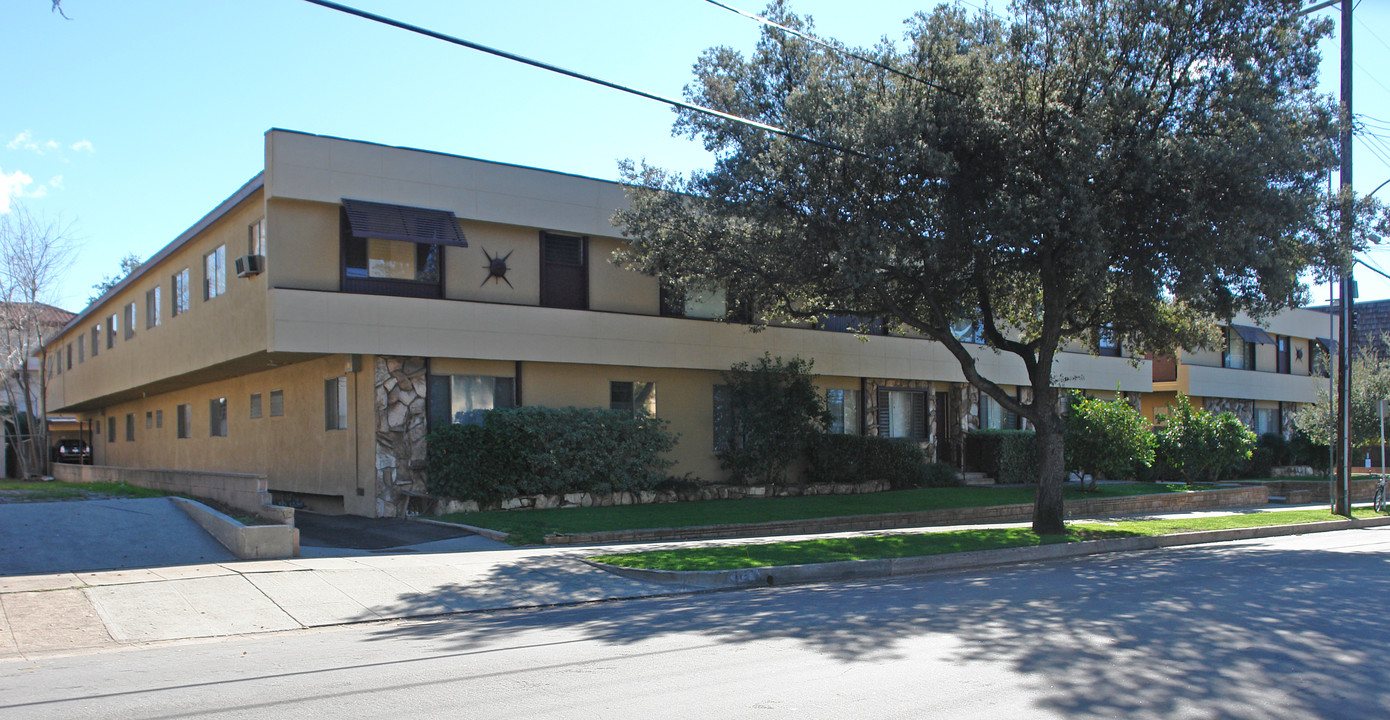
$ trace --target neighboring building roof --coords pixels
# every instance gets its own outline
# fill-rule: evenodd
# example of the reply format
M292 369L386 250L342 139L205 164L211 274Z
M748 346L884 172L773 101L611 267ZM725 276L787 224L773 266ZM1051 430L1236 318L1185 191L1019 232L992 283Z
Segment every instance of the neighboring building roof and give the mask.
M41 324L52 327L62 327L72 320L76 314L45 303L0 303L0 314L9 314L12 308L19 308L18 312L25 313L29 311L24 308L37 307L37 319Z
M1390 337L1390 300L1375 300L1373 301L1355 301L1352 305L1356 318L1352 334L1352 348L1354 352L1373 352L1379 354L1387 350L1381 340L1382 336ZM1336 301L1330 306L1318 306L1307 308L1325 313L1340 309L1340 302Z

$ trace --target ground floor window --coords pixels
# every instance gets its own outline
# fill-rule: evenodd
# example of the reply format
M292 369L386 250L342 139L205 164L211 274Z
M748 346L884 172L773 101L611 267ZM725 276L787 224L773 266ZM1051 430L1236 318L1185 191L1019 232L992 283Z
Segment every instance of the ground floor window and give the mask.
M980 396L979 413L980 422L979 427L983 429L999 429L1014 430L1021 429L1021 420L1017 414L1008 411L995 399L981 392Z
M191 437L191 404L182 404L177 406L177 437L182 439Z
M325 430L340 430L347 429L347 380L346 376L325 379Z
M1256 403L1252 416L1252 429L1255 434L1260 435L1271 433L1278 434L1282 433L1282 415L1280 406L1276 403L1268 404Z
M612 381L610 385L610 409L637 415L643 415L649 417L656 417L657 412L656 403L656 382Z
M510 377L475 375L430 375L427 397L428 414L432 424L481 424L485 412L494 409L515 407L515 379Z
M227 436L227 406L225 397L211 399L209 402L210 432L210 436L215 437L223 437Z
M926 439L928 426L926 392L922 390L892 390L882 387L878 391L878 435L895 438Z
M831 420L827 431L833 434L861 434L860 401L860 391L854 390L831 389L826 391L826 404Z
M125 438L127 442L133 442L135 439L135 413L128 413L126 416Z

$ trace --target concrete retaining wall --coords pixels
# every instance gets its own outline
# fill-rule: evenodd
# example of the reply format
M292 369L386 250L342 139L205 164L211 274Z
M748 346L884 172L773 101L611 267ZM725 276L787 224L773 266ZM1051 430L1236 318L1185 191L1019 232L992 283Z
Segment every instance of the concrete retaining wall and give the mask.
M981 524L1031 521L1033 504L1008 505L919 511L874 515L852 516L730 525L638 529L634 530L547 535L544 542L550 545L602 544L624 542L643 542L839 532L957 524ZM1184 493L1167 493L1111 498L1072 500L1065 503L1066 518L1078 518L1262 506L1268 504L1269 491L1260 485L1226 489Z
M77 483L104 482L123 482L134 486L210 499L228 506L256 514L268 520L293 525L293 509L272 505L266 476L258 474L225 473L183 470L152 469L55 463L52 467L53 478L61 481Z
M1330 503L1330 494L1329 481L1324 478L1315 480L1291 480L1259 483L1267 487L1270 495L1284 497L1290 505L1298 502L1311 503ZM1372 502L1376 486L1376 480L1351 480L1350 485L1351 502Z
M299 552L299 531L291 525L245 525L226 515L201 503L179 497L169 498L238 558L243 560L264 559L283 559L297 556Z

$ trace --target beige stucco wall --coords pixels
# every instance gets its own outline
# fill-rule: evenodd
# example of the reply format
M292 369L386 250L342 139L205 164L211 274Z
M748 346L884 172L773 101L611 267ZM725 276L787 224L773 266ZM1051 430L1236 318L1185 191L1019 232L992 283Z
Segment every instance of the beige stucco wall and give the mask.
M266 474L270 490L344 496L347 510L370 514L372 471L373 385L370 371L349 375L350 404L356 399L356 419L347 430L326 430L324 415L324 380L345 374L346 357L332 356L118 404L96 413L84 414L83 420L101 420L102 427L92 443L96 464L130 467ZM225 437L210 437L209 401L220 396L227 399L228 431ZM182 403L191 405L191 438L177 438L177 407ZM270 417L270 393L274 390L284 391L284 416ZM163 428L145 428L145 412L163 410ZM250 394L261 393L262 418L249 418ZM125 440L125 414L135 414L135 442ZM116 422L116 442L108 442L107 422ZM359 500L355 492L359 479L367 494Z
M84 361L79 364L74 356L72 369L55 374L49 382L49 408L56 411L98 397L264 351L267 346L267 299L265 275L237 279L233 259L247 253L248 226L265 215L262 195L257 191L178 250L151 267L141 268L139 277L95 307L48 346L52 351L72 343L75 351L77 335L84 334L90 344L92 328L99 323L104 328L100 351L94 359L89 346ZM226 246L226 294L204 301L204 256L220 245ZM135 302L135 336L126 340L123 315L114 348L105 347L105 330L110 314L122 315L125 305ZM190 310L173 317L172 275L188 267L190 284ZM161 286L161 325L146 329L146 292L157 285Z

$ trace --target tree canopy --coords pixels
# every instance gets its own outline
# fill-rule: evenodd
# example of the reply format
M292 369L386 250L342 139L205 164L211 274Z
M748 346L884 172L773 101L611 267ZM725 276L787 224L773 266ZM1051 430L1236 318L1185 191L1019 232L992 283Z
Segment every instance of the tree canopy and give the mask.
M1062 423L1053 368L1057 353L1071 340L1094 344L1103 331L1140 350L1204 346L1212 340L1210 319L1245 311L1258 317L1305 299L1299 276L1312 265L1344 262L1323 219L1333 201L1324 186L1335 160L1336 107L1317 91L1318 42L1330 25L1297 14L1299 0L1017 0L1004 17L948 5L907 19L904 39L857 51L899 71L895 74L769 27L750 56L719 46L700 56L685 95L692 102L819 140L804 142L689 110L679 110L675 129L701 141L717 157L712 169L684 177L657 168L624 166L632 204L615 218L631 241L623 263L681 286L721 285L769 319L846 314L888 321L942 343L958 360L968 381L1037 427L1041 474L1034 528L1048 534L1062 531ZM950 332L961 321L978 322L988 347L1020 357L1030 379L1032 401L1022 402L976 370L975 355ZM765 13L777 23L810 33L814 26L778 1Z

